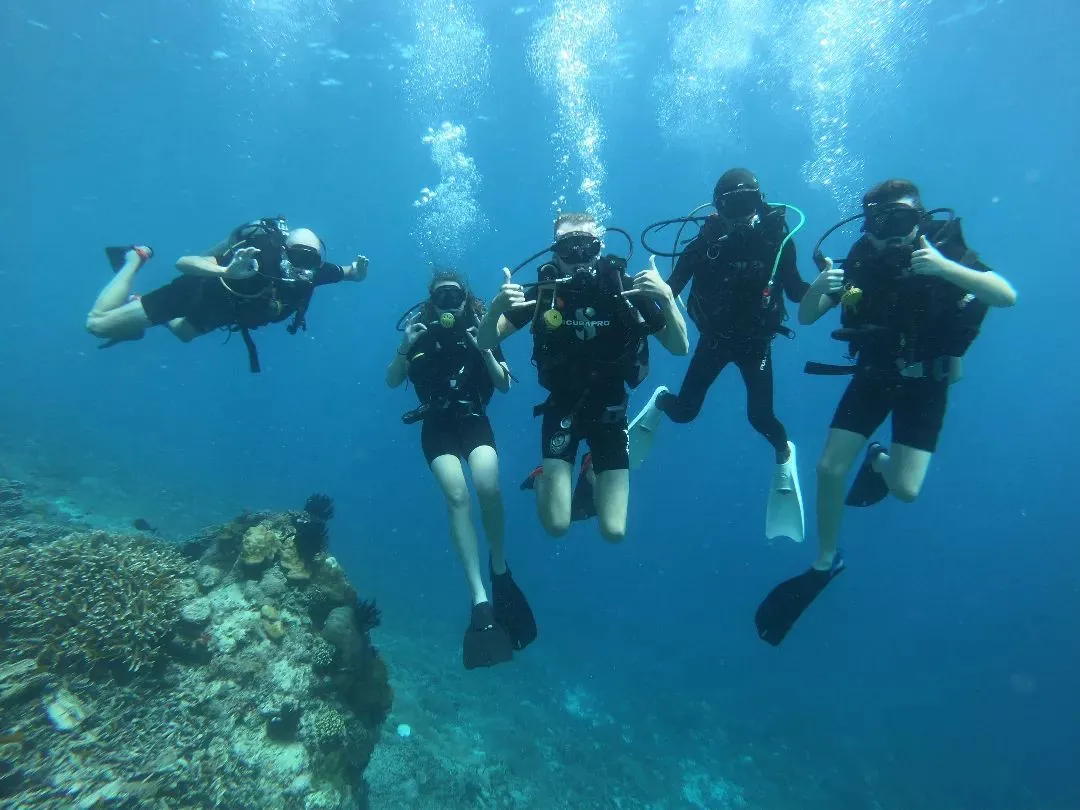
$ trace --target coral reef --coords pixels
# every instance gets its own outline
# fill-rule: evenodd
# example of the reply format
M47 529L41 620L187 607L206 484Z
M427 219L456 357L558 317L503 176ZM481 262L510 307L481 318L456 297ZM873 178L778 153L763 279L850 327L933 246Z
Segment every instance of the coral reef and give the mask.
M363 810L368 793L362 776L393 698L386 669L368 634L370 623L356 621L357 595L337 561L323 549L305 559L296 547L298 521L314 519L289 512L246 514L177 545L152 538L83 532L0 546L0 804L40 808L255 808ZM315 501L323 532L333 509L327 499Z
M99 533L73 534L59 541L28 545L10 545L0 548L0 616L9 633L6 646L18 658L32 658L64 671L118 665L134 671L157 662L164 640L175 622L182 594L180 574L184 567L182 556L165 544Z

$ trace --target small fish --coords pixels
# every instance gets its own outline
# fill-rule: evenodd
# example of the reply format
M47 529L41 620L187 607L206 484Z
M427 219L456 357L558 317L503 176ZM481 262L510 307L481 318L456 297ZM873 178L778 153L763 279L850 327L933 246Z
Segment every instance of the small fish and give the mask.
M138 530L144 532L148 532L156 535L160 533L158 529L150 524L148 521L142 518L138 518L133 521L133 527Z
M24 742L25 736L21 731L8 734L0 734L0 745L16 744Z

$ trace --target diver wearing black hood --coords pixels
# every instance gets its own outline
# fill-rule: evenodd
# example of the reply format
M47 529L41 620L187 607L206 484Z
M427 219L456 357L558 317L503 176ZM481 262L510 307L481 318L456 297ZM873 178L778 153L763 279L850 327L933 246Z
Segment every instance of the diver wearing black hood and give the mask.
M990 269L966 244L957 218L947 209L925 210L917 187L908 180L892 179L874 186L863 196L863 212L830 229L819 241L814 259L823 270L800 305L799 321L809 325L837 306L841 307L841 327L832 336L849 344L853 365L806 364L808 373L854 375L838 405L818 467L817 500L818 558L810 569L776 587L759 607L756 620L760 638L778 645L805 609L845 565L837 546L844 505L867 507L892 494L904 502L914 502L920 492L944 422L949 385L959 379L961 359L978 335L988 308L1014 306L1017 294L1005 279ZM863 233L846 258L834 261L820 252L821 242L844 223L863 218ZM892 447L871 443L856 479L845 499L845 479L870 437L891 414ZM948 211L948 219L934 219L935 214Z
M688 423L697 417L710 387L729 362L737 365L747 391L747 417L752 427L769 441L775 451L776 470L771 492L789 496L769 505L769 515L788 510L790 520L766 519L769 537L784 535L802 541L802 507L786 509L786 501L799 501L794 451L783 425L775 415L771 345L776 334L792 334L783 324L786 317L783 295L793 302L800 302L810 285L802 279L797 268L796 253L786 221L786 206L767 204L755 175L743 167L725 171L714 188L713 201L716 211L702 222L700 233L683 250L667 283L677 296L691 283L687 311L701 334L678 395L661 385L630 427L632 465L643 463L664 413L675 423Z

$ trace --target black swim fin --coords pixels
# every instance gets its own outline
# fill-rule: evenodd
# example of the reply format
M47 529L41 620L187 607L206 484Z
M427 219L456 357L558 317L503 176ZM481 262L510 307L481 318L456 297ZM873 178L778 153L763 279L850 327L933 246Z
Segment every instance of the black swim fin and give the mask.
M803 613L832 580L844 570L845 566L841 554L838 552L829 571L823 571L812 568L795 577L783 582L772 590L758 608L755 615L755 622L759 637L773 646L778 646L783 640Z
M473 606L470 623L465 632L463 644L463 665L468 670L483 667L489 667L512 660L513 646L507 631L495 620L493 607L490 602L483 602Z
M504 574L496 576L488 561L491 579L492 598L495 619L506 631L515 650L522 650L537 638L538 631L534 615L523 593L514 580L508 566Z
M527 478L523 481L519 487L521 491L531 490L535 490L536 486L536 479L543 474L543 467L539 466L534 468Z
M127 253L135 249L137 246L129 245L127 246L109 246L104 249L109 262L114 272L118 271L123 267L126 262ZM149 254L143 261L148 260L153 254L152 248L146 247Z
M579 474L572 497L571 506L571 521L577 521L586 520L596 516L597 512L595 504L593 483L589 476L592 466L591 453L587 453L583 458Z
M879 503L889 495L889 489L884 477L873 469L873 462L886 451L881 444L874 442L868 446L864 460L845 499L845 504L854 507L867 507Z

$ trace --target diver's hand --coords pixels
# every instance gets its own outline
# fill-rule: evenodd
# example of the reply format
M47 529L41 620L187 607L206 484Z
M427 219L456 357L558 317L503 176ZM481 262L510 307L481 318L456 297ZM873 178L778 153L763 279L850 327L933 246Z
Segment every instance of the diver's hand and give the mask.
M357 282L361 282L366 279L368 272L369 262L368 258L359 254L351 265L345 268L345 278L351 281Z
M427 331L426 324L415 322L409 325L405 330L400 351L403 353L413 346L423 333Z
M229 264L225 269L223 275L230 279L244 279L249 278L258 272L257 255L260 249L253 247L246 247L236 250Z
M535 306L535 301L526 301L523 285L513 282L510 269L503 267L504 279L500 291L491 302L490 310L497 315L503 315L512 310Z
M466 340L467 339L473 347L478 348L477 340L478 328L475 326L470 326L465 331Z
M825 268L811 284L811 289L815 294L829 296L833 296L842 292L844 285L844 274L843 270L835 268L831 258L824 257Z
M660 302L671 301L673 297L670 286L663 281L655 265L655 256L650 255L649 267L636 274L633 278L633 287L623 292L622 296L626 298L639 297L646 298Z
M920 235L917 248L912 255L910 268L912 273L925 276L941 276L945 271L948 261L933 244L928 241L925 236Z

